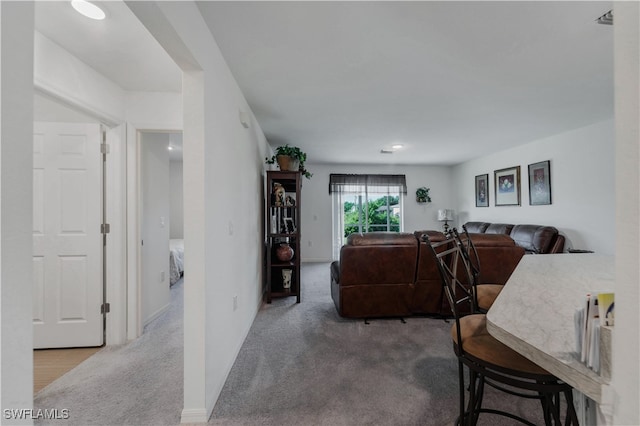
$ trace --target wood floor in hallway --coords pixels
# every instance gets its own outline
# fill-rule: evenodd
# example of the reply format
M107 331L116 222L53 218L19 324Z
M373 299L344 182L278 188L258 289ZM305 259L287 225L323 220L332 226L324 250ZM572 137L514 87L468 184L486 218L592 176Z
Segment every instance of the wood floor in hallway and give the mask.
M52 349L42 349L34 350L34 394L38 392L45 387L72 369L103 348L101 347L91 347L89 348L74 348Z

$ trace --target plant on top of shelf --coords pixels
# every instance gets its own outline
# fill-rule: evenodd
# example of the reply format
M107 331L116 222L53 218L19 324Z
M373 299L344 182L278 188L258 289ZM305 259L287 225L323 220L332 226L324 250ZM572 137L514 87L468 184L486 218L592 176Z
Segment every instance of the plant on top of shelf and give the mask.
M284 171L300 171L309 180L313 175L305 169L306 154L297 147L287 145L277 147L274 155L270 158L266 157L264 161L268 164L273 164L277 162L280 169Z

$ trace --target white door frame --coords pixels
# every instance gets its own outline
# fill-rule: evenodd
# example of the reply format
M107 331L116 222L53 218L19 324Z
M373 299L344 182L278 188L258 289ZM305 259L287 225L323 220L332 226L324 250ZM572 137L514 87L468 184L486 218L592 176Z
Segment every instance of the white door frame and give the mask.
M107 177L108 219L111 226L111 231L107 239L107 281L106 285L107 299L102 302L110 303L111 312L107 314L105 345L113 345L125 343L127 338L127 303L127 281L119 278L124 276L128 259L126 255L126 246L116 242L126 241L127 231L126 221L122 220L126 212L124 203L117 201L123 199L126 188L126 180L121 179L126 169L126 159L125 140L120 140L117 144L111 146L107 161L106 171ZM108 128L116 126L119 120L97 109L90 105L73 98L62 92L36 81L34 85L34 93L51 99L60 104L89 116L99 123Z
M110 231L107 235L106 256L106 299L103 303L109 303L110 312L106 314L106 322L105 345L112 345L125 343L127 339L126 319L127 313L127 286L126 271L127 261L126 244L127 230L126 207L126 123L110 129L106 129L109 151L106 162L106 182L105 186L106 196L106 219L110 226Z
M160 133L171 133L182 132L182 126L174 124L160 123L127 123L126 152L126 164L127 186L126 191L127 251L127 314L126 321L127 339L132 340L142 335L143 328L142 311L141 250L142 197L141 178L141 149L140 134L145 132Z
M171 132L182 131L182 125L175 123L121 123L126 128L122 133L127 136L120 139L114 146L110 146L107 163L107 178L108 220L111 226L111 230L107 240L107 301L111 307L111 312L107 315L105 345L117 345L136 338L142 334L140 262L140 221L141 191L139 187L140 159L138 141L140 131ZM34 83L34 92L53 99L61 104L90 116L107 127L115 127L118 123L115 118L107 115L91 106L77 101L61 93L56 93L43 85Z

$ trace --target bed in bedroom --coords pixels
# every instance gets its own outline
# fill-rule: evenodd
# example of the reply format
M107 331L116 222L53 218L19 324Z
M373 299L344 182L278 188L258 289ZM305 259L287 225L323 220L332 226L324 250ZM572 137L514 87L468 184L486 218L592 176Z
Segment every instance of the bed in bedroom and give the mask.
M170 285L174 284L182 277L184 270L184 244L183 239L170 239Z

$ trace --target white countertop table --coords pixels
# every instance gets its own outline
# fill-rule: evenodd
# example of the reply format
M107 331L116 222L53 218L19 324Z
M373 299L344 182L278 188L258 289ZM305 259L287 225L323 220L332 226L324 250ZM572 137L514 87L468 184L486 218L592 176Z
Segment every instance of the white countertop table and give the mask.
M587 292L614 291L614 257L595 254L546 254L524 256L487 314L487 328L491 335L556 376L598 403L602 402L603 389L609 382L582 363L575 349L574 311L582 305Z

